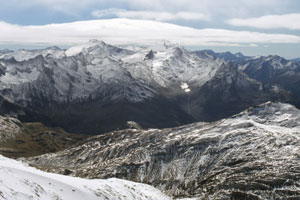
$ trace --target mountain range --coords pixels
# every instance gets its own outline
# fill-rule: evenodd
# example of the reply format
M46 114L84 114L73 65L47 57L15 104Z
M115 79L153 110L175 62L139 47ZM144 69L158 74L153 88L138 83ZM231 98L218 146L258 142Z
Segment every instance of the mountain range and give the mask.
M98 134L114 130L126 128L128 121L134 121L144 128L161 128L172 127L199 121L215 121L240 112L248 107L258 105L270 100L290 103L299 107L299 74L300 66L299 62L286 60L278 56L256 57L248 57L241 54L217 53L208 50L191 52L180 46L166 42L160 45L147 47L121 46L113 46L97 40L92 40L86 44L76 46L66 50L55 47L39 50L31 50L3 51L0 55L0 114L15 117L24 122L35 122L39 121L49 126L59 126L70 132L89 134Z

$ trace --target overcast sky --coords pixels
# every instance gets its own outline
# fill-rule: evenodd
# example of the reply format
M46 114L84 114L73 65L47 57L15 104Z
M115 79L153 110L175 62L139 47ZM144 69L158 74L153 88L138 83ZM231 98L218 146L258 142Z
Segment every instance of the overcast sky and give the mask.
M140 40L151 41L170 38L192 49L199 49L208 48L218 51L229 51L236 52L240 51L248 55L258 55L277 54L289 58L300 57L300 1L296 0L150 0L45 0L0 0L0 41L1 49L8 47L18 47L40 45L69 45L77 43L81 43L93 38L101 39L105 41L126 43L132 42L133 38L143 34ZM143 25L149 21L122 22L121 28L119 22L114 21L101 21L105 19L114 19L116 18L126 18L138 20L152 20L158 22L151 25L158 27L146 27L147 33ZM127 32L128 28L132 28L132 32ZM115 36L116 30L120 32ZM158 36L161 29L162 35ZM168 24L174 24L179 26L173 26ZM80 23L70 23L80 21Z

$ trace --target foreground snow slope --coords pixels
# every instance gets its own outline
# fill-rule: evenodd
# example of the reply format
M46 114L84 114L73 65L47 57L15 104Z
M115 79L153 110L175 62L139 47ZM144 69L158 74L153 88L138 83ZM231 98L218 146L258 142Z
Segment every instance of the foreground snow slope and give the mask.
M136 199L140 200L149 199L158 200L171 199L159 191L150 186L146 185L118 179L98 180L89 180L48 173L43 172L17 161L1 156L0 157L0 199L15 200L37 199L48 200L46 199L69 200L76 200L111 199L109 200L118 199L126 199L131 200Z

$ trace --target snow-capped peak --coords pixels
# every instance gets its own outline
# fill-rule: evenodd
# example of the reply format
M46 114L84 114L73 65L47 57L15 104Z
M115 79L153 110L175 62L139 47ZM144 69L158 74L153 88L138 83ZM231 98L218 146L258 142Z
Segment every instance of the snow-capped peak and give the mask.
M165 40L163 41L163 45L166 49L171 48L179 47L181 46L177 43L172 43L171 41Z
M80 53L85 49L95 46L99 44L99 41L97 40L90 40L89 42L85 44L72 47L65 51L66 56L71 57L69 56L74 56ZM100 44L102 44L101 42Z
M87 42L93 44L94 43L95 44L99 44L106 45L106 43L104 41L96 39L92 39Z

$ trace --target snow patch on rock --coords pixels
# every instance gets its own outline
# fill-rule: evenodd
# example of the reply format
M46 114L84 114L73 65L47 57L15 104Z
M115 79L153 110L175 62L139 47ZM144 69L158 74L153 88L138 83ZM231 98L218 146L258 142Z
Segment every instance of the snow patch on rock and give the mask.
M181 85L181 89L187 93L189 93L191 91L188 84L186 83L182 83Z

